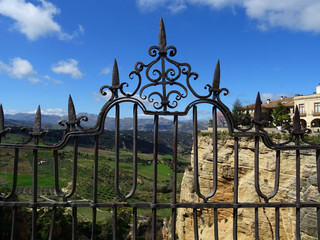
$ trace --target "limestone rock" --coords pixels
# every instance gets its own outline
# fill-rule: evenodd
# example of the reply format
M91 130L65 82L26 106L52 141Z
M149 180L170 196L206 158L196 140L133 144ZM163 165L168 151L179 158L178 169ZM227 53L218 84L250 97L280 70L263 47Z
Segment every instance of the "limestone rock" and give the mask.
M218 188L216 194L208 202L233 202L234 198L233 189L234 179L234 143L232 139L227 139L218 141ZM256 192L255 188L254 167L254 140L250 139L240 140L239 147L239 202L264 202L264 199L260 198ZM275 197L270 200L270 202L296 202L296 158L295 151L283 151L280 156L280 175L279 190ZM301 151L301 186L300 193L302 202L320 202L320 196L317 185L315 152L309 150L305 152ZM205 136L198 139L198 156L199 180L200 190L203 195L210 193L213 185L213 157L212 138ZM263 143L260 143L259 150L259 182L262 193L268 195L273 191L275 182L276 152L265 147ZM255 235L254 217L255 209L241 208L238 211L238 239L254 239ZM262 208L258 210L259 218L259 239L275 239L275 208ZM177 224L177 233L180 240L188 240L194 238L193 226L193 209L178 209ZM293 208L280 208L280 239L295 239L296 210ZM193 170L194 165L192 152L191 161L191 168L185 170L181 186L180 202L202 202L195 192ZM303 208L301 211L301 235L302 239L317 239L316 208ZM198 227L199 239L212 239L214 232L214 209L198 209ZM218 223L219 239L233 239L233 209L218 209Z

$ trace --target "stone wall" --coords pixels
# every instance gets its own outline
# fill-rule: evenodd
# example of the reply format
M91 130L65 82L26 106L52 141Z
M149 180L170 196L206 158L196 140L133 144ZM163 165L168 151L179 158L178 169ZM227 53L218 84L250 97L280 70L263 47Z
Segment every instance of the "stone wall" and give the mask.
M223 140L219 140L218 149L218 188L217 192L210 202L233 202L234 142L231 138ZM258 196L255 190L254 183L254 143L253 139L248 139L244 140L240 140L239 149L239 202L264 202ZM280 184L278 194L269 202L295 202L295 151L285 151L281 153L280 168ZM316 162L315 151L301 151L301 201L309 202L320 201L320 195L317 189L316 168ZM201 192L204 196L211 191L212 185L212 170L213 166L212 157L213 153L212 146L212 139L209 137L199 137L199 181ZM271 193L273 189L275 173L275 151L270 150L260 143L260 183L261 191L267 195ZM275 239L275 209L271 208L259 209L259 239ZM239 208L238 213L238 239L254 239L254 209ZM307 209L301 209L301 235L302 239L317 239L316 208L309 208ZM178 209L177 226L177 232L180 240L194 239L192 209ZM295 239L295 209L291 208L280 208L280 239ZM180 202L201 202L194 190L193 167L193 156L191 156L191 161L192 167L185 171L181 187ZM209 239L213 239L214 230L213 221L213 209L198 209L199 238L204 240ZM218 213L219 239L232 239L233 225L233 209L219 209Z

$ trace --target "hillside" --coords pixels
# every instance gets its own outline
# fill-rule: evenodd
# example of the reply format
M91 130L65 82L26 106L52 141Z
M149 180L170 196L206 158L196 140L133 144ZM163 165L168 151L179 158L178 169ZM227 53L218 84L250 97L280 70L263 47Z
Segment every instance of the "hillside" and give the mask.
M34 114L24 113L19 113L15 114L5 114L5 125L33 127ZM43 128L58 129L62 127L58 123L59 121L68 119L68 116L48 115L42 115L42 124ZM138 123L138 128L142 131L153 130L153 118L139 118ZM93 127L96 123L99 116L95 114L83 113L79 113L78 116L88 116L88 122L83 122L82 125L86 127ZM159 122L159 130L172 130L172 119L160 117ZM133 128L133 119L130 117L126 117L120 119L120 126L121 130L129 130ZM183 131L192 131L193 124L189 121L185 121L181 120L183 121L179 121L179 129ZM115 126L115 119L112 117L107 117L105 123L105 129L110 130L114 130ZM208 121L204 120L198 120L198 129L203 130L208 129Z

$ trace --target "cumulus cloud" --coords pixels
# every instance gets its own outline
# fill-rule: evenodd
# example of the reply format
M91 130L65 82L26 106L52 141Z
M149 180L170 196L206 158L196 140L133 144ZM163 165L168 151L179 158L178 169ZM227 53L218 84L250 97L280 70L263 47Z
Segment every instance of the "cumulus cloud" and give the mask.
M62 40L69 39L73 38L75 34L70 35L62 31L62 27L52 18L60 13L60 9L53 4L45 0L38 0L39 4L35 5L32 3L25 0L0 0L0 14L14 20L13 28L18 31L25 35L30 40L36 40L41 37L49 35L54 35L58 36ZM83 27L79 25L78 33L83 33L84 31Z
M105 67L101 72L101 74L105 74L106 75L110 73L112 69L110 66L109 67Z
M17 57L13 59L12 59L9 64L6 64L1 61L0 62L0 72L5 72L10 75L9 76L13 78L20 79L26 78L32 83L36 83L40 81L41 80L35 77L36 73L32 65L28 60L20 58L21 57Z
M65 61L64 60L60 61L52 66L52 71L58 74L67 74L71 75L72 78L78 79L82 77L83 75L83 73L79 70L78 65L78 61L74 59L69 59Z
M251 19L256 20L258 28L264 31L274 27L280 27L296 31L302 31L318 33L320 32L320 1L316 0L280 0L282 1L276 0L136 0L139 7L143 10L148 10L152 11L156 9L165 7L166 8L173 13L179 12L192 5L198 5L207 6L213 9L220 9L228 7L232 9L241 8L245 10L247 16Z

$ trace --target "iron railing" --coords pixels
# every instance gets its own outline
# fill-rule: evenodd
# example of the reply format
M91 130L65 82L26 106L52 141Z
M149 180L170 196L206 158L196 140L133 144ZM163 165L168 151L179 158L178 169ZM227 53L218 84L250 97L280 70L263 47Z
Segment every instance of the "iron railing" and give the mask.
M172 239L177 239L176 230L177 209L182 208L193 208L194 239L199 239L198 226L199 217L197 213L199 209L214 209L214 239L219 239L219 228L218 223L219 209L233 209L233 240L238 238L238 210L242 208L249 208L254 210L255 228L255 238L259 239L259 209L265 208L274 209L275 219L275 239L280 239L280 209L285 208L295 209L296 220L295 231L296 239L301 239L300 221L302 208L312 208L316 210L317 220L317 235L320 240L320 201L303 202L300 195L301 183L300 163L301 151L308 150L315 150L316 173L318 189L320 192L320 146L307 141L306 136L309 130L301 130L299 111L295 110L293 125L289 130L289 136L287 141L280 143L273 142L264 128L265 123L261 118L261 102L259 93L255 105L254 118L250 120L250 125L244 128L237 126L229 109L220 99L221 93L227 96L228 90L220 87L220 62L217 63L212 84L207 84L204 89L207 93L203 95L198 94L190 81L197 80L198 74L191 71L191 66L187 63L180 63L172 59L177 53L175 46L167 46L164 25L161 18L159 34L159 45L150 47L149 54L154 60L147 64L140 61L136 63L135 68L129 75L130 79L138 79L133 91L128 93L125 89L130 85L126 82L120 83L117 62L114 62L112 81L112 86L105 85L99 90L102 95L111 95L99 113L97 123L92 127L83 127L82 122L89 120L84 116L77 117L71 96L68 105L68 120L62 120L59 124L66 128L60 142L53 144L44 141L47 131L43 131L41 125L41 112L39 107L36 113L33 128L29 133L28 138L20 142L14 142L7 137L10 133L11 129L4 124L4 114L1 105L0 110L0 149L8 149L14 152L12 185L10 194L1 194L0 208L11 210L11 240L16 238L17 220L19 213L18 208L25 207L32 211L31 224L31 238L36 239L37 229L37 221L39 209L47 208L52 210L51 225L47 238L52 239L54 234L57 209L62 208L72 208L72 214L72 239L77 239L77 209L82 208L88 208L92 210L91 240L96 238L97 209L102 208L112 209L113 226L112 231L113 239L119 239L119 230L117 224L118 210L122 208L130 209L132 216L132 239L138 239L138 210L145 209L151 210L152 239L156 239L157 227L157 212L161 209L171 209L171 233ZM177 198L177 154L179 127L179 118L185 116L192 112L193 124L193 156L194 190L201 201L195 202L180 202ZM137 202L132 200L139 185L137 177L138 167L138 127L139 111L153 118L154 126L153 135L153 185L152 200L148 202ZM115 171L114 175L115 191L120 201L100 201L98 195L99 177L99 138L104 132L106 118L112 108L115 112L115 141L114 156ZM212 201L218 189L218 141L217 118L218 111L222 113L227 122L229 135L234 139L234 148L233 201L218 202ZM158 146L159 116L169 116L173 117L172 192L171 202L163 202L158 199ZM212 110L213 129L212 138L213 155L212 186L210 193L204 194L199 183L198 134L198 108L199 104L208 104ZM125 103L131 103L133 107L133 145L132 176L131 191L123 192L120 179L121 174L119 162L120 146L120 106ZM254 139L254 185L261 202L239 202L239 142L242 137ZM92 199L84 201L77 201L72 198L76 195L78 162L79 138L93 138L93 188ZM294 203L285 200L278 202L269 202L279 193L280 171L280 153L285 150L295 152L296 159L295 163L296 175L295 183L296 189ZM49 201L38 201L38 157L40 151L52 152L54 173L54 188L59 200ZM19 171L19 153L25 150L32 150L32 168L33 174L32 201L20 201L15 198ZM273 191L268 194L261 190L259 175L259 146L261 142L267 147L276 152L275 177ZM59 151L72 144L73 154L72 183L69 192L62 191L59 184ZM196 100L186 104L184 110L178 110L179 101L186 99L190 93ZM150 90L160 86L160 91ZM149 83L142 85L145 78ZM184 82L179 81L184 77Z

